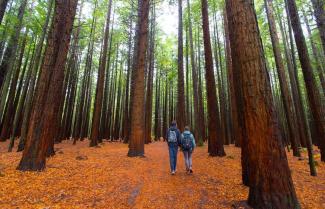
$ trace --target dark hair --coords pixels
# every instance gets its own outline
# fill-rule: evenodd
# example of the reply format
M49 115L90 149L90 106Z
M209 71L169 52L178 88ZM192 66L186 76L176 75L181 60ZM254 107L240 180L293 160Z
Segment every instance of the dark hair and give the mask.
M176 124L178 123L174 120L175 121L172 121L171 125L174 126L178 125Z
M185 126L185 130L189 131L190 129L190 127L189 126Z

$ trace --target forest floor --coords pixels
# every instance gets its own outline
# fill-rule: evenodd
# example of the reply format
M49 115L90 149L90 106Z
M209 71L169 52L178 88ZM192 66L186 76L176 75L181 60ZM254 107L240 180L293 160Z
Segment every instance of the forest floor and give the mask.
M221 158L207 157L207 146L196 148L194 155L194 175L186 175L183 157L179 152L178 170L175 176L170 176L167 147L165 143L159 142L145 146L146 158L128 158L126 155L128 148L126 144L105 142L96 148L88 148L88 142L80 142L74 147L69 140L56 146L57 154L48 160L47 169L43 172L20 172L15 169L21 157L21 153L6 153L7 143L0 143L0 209L19 208L95 208L213 208L217 209L228 208L248 208L245 204L249 189L241 184L240 149L230 146L226 146L227 157ZM318 161L318 177L310 177L307 159L301 160L292 157L290 152L288 157L296 189L302 208L311 208L318 209L325 208L325 164Z

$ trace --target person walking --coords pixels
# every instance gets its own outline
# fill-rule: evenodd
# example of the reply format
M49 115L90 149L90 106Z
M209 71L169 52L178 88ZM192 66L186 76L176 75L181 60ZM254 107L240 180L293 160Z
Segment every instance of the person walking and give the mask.
M170 164L171 174L174 175L175 175L176 171L177 161L178 148L180 144L181 138L181 134L178 128L177 129L177 125L176 121L172 121L171 125L167 132L166 137L168 145L169 152Z
M181 135L181 148L183 152L184 156L185 164L187 173L193 173L192 166L192 154L196 146L195 139L193 135L190 131L189 126L187 126L186 125L185 130Z

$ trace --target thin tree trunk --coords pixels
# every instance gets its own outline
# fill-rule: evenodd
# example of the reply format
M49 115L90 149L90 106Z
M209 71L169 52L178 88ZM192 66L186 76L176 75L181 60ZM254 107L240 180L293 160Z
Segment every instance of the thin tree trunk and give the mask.
M90 146L92 147L97 146L99 138L100 127L101 109L102 111L103 97L104 90L105 76L106 64L108 45L109 41L109 37L110 21L112 4L112 0L110 0L108 6L107 16L106 21L106 25L104 39L104 43L100 65L98 72L98 78L96 92L95 100L95 104L92 122L92 127L90 139Z
M314 10L315 18L316 16L316 21L319 31L322 44L323 52L325 56L325 15L324 6L325 4L323 0L311 0Z
M194 48L193 33L192 21L192 17L190 5L190 0L187 0L188 21L189 27L188 27L190 51L191 64L192 72L193 93L194 109L194 117L195 121L194 122L195 126L194 128L196 136L195 137L197 141L203 143L204 138L202 134L203 129L205 128L203 125L203 115L199 113L199 103L198 98L199 100L198 85L198 79L197 66Z
M213 64L211 44L210 37L209 24L208 9L208 5L207 0L201 0L202 6L202 12L203 32L204 38L205 60L205 68L206 88L207 92L208 112L208 127L210 146L211 146L209 154L212 156L219 156L221 157L226 155L224 150L223 143L222 139L219 133L220 128L220 124L218 125L218 114L217 105L216 86L213 68Z
M316 81L313 72L308 53L307 47L300 22L296 4L294 0L287 0L288 8L292 27L294 34L299 56L300 61L304 78L306 85L307 94L310 107L313 118L315 121L316 134L319 140L321 152L321 160L325 163L325 122L324 117L325 117L324 113L325 107L323 106L319 92L317 88Z
M17 152L24 150L25 144L25 143L27 136L29 121L30 116L33 103L33 101L35 86L37 75L38 70L41 62L42 51L44 42L48 28L52 12L52 8L55 0L51 0L48 4L48 14L45 21L43 27L42 25L42 30L43 32L38 43L36 47L35 54L35 60L30 70L31 72L29 83L29 85L25 87L28 88L27 94L26 97L26 103L24 109L24 114L21 126L21 134L18 147Z
M184 79L183 48L183 14L182 10L183 10L182 4L182 0L178 0L178 51L178 88L177 111L177 120L178 128L182 131L184 130L186 119L185 98L184 83Z
M293 107L293 102L291 97L284 66L280 49L280 45L274 16L273 9L272 0L264 0L268 20L269 24L269 28L273 49L274 56L277 70L279 78L281 92L284 106L285 114L288 123L289 133L289 137L293 151L294 156L300 157L300 151L299 153L298 143L300 140L300 135L297 131L297 126L295 118L295 115Z
M320 60L321 58L319 59L317 47L315 45L312 35L312 33L308 19L306 14L304 10L303 12L303 15L307 30L310 41L310 42L312 49L313 56L315 60L316 70L317 68L318 77L319 77L323 92L323 95L325 95L325 81L324 74L322 69Z
M234 140L237 147L240 147L242 142L242 136L243 138L242 132L242 128L240 125L240 116L239 112L241 112L239 108L241 107L237 105L236 91L235 84L236 83L233 66L233 61L231 55L231 49L229 37L229 31L228 20L227 15L224 15L225 27L225 31L226 51L226 63L228 71L228 77L230 96L230 107L232 123L232 127Z
M25 10L27 6L28 0L23 0L20 5L18 12L17 18L18 20L14 28L14 32L12 36L11 36L2 62L0 66L0 88L3 84L4 78L8 71L10 71L14 68L14 64L16 56L16 51L17 51L20 33L21 30L23 25L23 19L25 12Z
M147 92L146 105L145 112L146 110L145 127L146 132L145 135L145 142L150 144L151 140L152 114L153 86L153 77L154 73L155 55L155 26L156 23L155 18L156 13L155 12L155 5L153 4L150 6L152 7L151 12L151 26L150 37L149 58L149 62L147 84Z

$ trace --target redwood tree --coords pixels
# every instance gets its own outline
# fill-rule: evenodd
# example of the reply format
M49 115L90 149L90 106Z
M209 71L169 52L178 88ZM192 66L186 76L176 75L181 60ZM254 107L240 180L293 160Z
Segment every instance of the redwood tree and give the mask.
M185 99L184 82L184 73L183 52L183 22L182 1L184 0L178 0L178 14L179 18L178 23L178 86L177 115L177 120L178 126L182 132L184 130L186 119Z
M271 86L268 75L255 11L253 1L249 0L244 1L230 0L226 2L229 27L229 31L234 68L236 74L240 74L240 80L243 102L244 126L244 134L247 138L242 145L247 147L247 158L249 167L248 171L249 177L249 193L248 202L252 207L265 209L272 208L300 208L295 191L289 167L277 122L276 113L272 99Z
M92 147L97 145L98 144L100 128L100 123L101 113L103 102L104 91L105 75L107 54L109 41L109 37L110 21L112 4L112 0L110 0L108 6L106 22L104 38L104 43L101 58L100 64L98 72L98 79L96 91L95 104L93 117L91 133L90 140L90 146Z
M311 112L315 123L316 134L318 138L320 144L321 152L321 160L325 162L325 115L324 113L325 109L322 103L319 91L317 87L316 80L314 76L313 71L309 57L308 50L303 32L300 22L299 16L296 4L294 0L287 0L289 14L297 48L300 61L305 82L306 86L307 94Z
M284 107L285 112L289 130L289 136L294 156L300 156L299 148L298 147L298 143L300 140L300 135L297 131L296 115L295 115L293 107L293 102L290 93L288 82L287 84L286 74L282 57L280 48L279 37L278 39L276 24L273 11L273 5L272 0L265 0L265 4L267 16L269 24L269 29L271 37L271 40L273 48L274 57L279 78L280 87L282 95Z
M18 170L27 171L42 171L45 167L47 149L52 139L54 140L58 119L58 110L60 105L57 96L61 94L64 77L64 68L68 52L73 23L77 5L77 0L55 0L55 11L51 31L49 32L48 39L47 48L45 52L45 58L41 68L40 79L37 88L33 107L29 121L29 125L26 143L22 158L17 168Z
M207 0L201 0L202 5L202 12L203 32L205 55L205 68L206 88L207 92L208 114L208 136L210 148L208 153L212 156L224 156L226 155L224 150L222 138L220 136L220 123L217 122L218 120L217 102L216 87L213 66L212 50L211 45L209 25L208 9L208 5Z
M132 90L131 95L130 130L130 139L128 155L129 157L142 156L144 155L144 123L145 119L144 106L145 89L144 82L146 51L147 53L148 31L148 18L149 14L150 0L138 0L138 17L136 31L136 35L134 51L134 56L132 76Z

